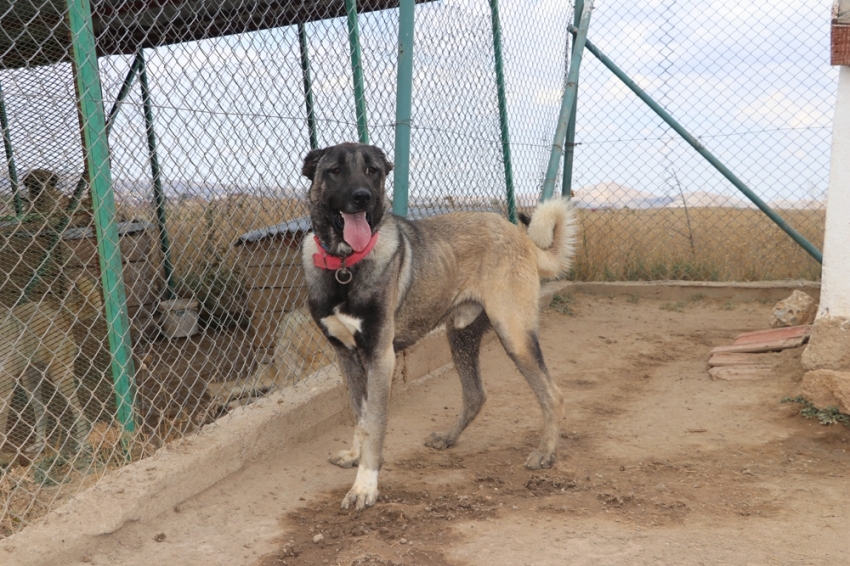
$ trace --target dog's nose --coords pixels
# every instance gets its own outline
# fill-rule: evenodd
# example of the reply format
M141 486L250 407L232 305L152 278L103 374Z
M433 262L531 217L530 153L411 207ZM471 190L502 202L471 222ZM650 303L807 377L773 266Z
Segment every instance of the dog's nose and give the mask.
M370 203L371 197L371 192L367 189L361 188L354 191L352 195L352 199L356 206L365 206Z

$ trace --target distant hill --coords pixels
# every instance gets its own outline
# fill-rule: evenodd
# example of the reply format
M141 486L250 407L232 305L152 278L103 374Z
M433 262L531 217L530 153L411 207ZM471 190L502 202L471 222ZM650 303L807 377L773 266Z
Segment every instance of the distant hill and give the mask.
M696 208L705 207L746 208L754 208L755 205L740 197L704 191L684 192L684 200L682 195L677 195L667 206L671 208L684 208L684 206Z
M655 208L667 206L673 199L669 197L660 197L649 192L639 190L610 181L606 181L598 184L583 187L575 191L573 199L577 206L581 208L601 209L616 209L623 208L638 209Z
M779 210L824 210L826 206L826 202L822 200L812 199L802 199L798 200L786 199L780 199L767 203L773 208Z
M225 185L212 183L163 180L162 184L164 196L169 200L189 199L194 200L211 201L229 197L250 195L260 197L296 198L300 196L295 188L263 187L248 185ZM153 194L152 182L148 180L137 180L117 179L113 182L115 189L116 199L120 202L131 204L139 204L151 201Z

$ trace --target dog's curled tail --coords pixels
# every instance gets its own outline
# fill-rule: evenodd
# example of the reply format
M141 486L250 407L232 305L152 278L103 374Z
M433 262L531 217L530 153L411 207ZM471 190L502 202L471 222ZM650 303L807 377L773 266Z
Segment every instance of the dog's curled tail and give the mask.
M576 228L574 208L569 199L563 198L553 198L539 205L533 213L528 224L527 234L537 247L537 260L540 278L556 278L571 268L574 255Z

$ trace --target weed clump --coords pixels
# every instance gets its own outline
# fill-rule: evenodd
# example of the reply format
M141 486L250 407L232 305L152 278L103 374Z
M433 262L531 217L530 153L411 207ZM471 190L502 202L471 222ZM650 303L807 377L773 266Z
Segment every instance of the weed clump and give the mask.
M804 418L816 418L821 425L828 425L841 423L850 428L850 415L843 413L836 407L828 407L824 409L819 409L810 402L801 396L793 398L782 398L781 403L797 403L802 405L800 413Z

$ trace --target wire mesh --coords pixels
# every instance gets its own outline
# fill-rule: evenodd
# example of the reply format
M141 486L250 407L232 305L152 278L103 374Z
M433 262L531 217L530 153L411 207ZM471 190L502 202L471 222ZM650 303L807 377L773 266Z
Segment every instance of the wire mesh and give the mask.
M63 2L0 1L0 82L14 164L0 178L0 537L14 533L114 468L144 457L259 396L300 383L333 363L333 354L308 315L298 246L308 229L300 162L311 146L304 83L310 85L318 146L358 139L348 29L342 0L222 3L94 1L92 25L98 48L99 77L108 124L109 159L132 348L136 430L128 431L118 416L102 290L98 238L88 186L69 35ZM734 10L689 0L597 4L588 36L789 222L818 246L822 241L835 71L827 65L829 1L752 3ZM573 192L582 226L574 279L714 279L819 278L819 266L746 201L588 53L580 79ZM486 0L443 0L416 4L409 204L412 217L456 210L507 210L490 3ZM500 4L511 158L518 209L531 210L540 194L568 64L571 4L558 0L519 0ZM393 157L399 11L390 0L360 1L359 23L369 139ZM310 77L305 82L298 26L303 26ZM142 71L149 96L142 94Z
M677 119L747 185L817 247L822 245L825 201L836 71L828 66L828 3L751 3L741 9L668 0L625 7L599 2L588 37ZM819 279L820 266L761 214L719 174L589 54L582 69L577 125L574 185L582 207L585 244L576 267L576 277L584 279L710 279L753 280L794 278Z

